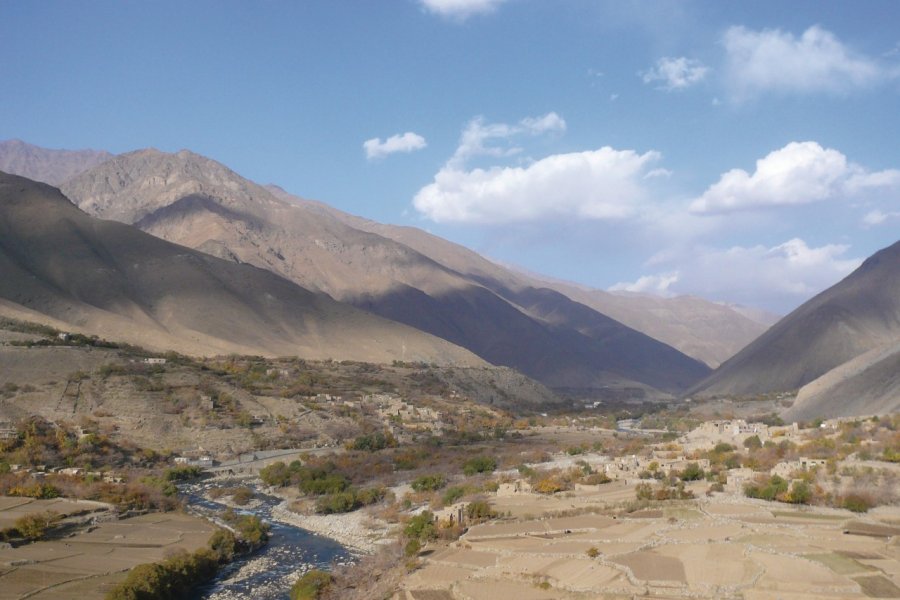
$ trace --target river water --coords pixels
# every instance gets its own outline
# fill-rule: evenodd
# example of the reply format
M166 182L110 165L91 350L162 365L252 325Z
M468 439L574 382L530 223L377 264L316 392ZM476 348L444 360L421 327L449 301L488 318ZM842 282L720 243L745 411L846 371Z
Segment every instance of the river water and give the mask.
M261 493L253 483L242 481L239 485L245 485L254 490L256 503L249 507L235 510L240 513L257 515L271 527L269 543L250 556L242 556L221 570L214 581L203 588L201 598L212 600L282 600L288 598L290 587L302 573L311 568L329 569L335 564L347 564L354 560L352 554L343 546L335 541L315 534L295 526L279 522L272 518L272 509L282 502L279 498ZM227 506L203 497L209 489L223 485L219 482L201 482L179 485L179 491L191 510L205 516L212 516L225 510Z

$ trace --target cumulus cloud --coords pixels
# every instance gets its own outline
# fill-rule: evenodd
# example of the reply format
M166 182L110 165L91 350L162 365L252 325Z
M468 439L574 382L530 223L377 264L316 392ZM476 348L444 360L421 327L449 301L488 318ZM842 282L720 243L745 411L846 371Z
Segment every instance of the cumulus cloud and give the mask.
M708 73L709 69L697 60L684 57L664 57L659 59L652 68L640 74L645 84L658 83L658 89L672 91L685 89L703 80Z
M659 159L658 153L650 151L642 155L630 150L620 151L606 146L597 150L548 156L525 167L500 167L466 170L447 166L438 172L433 182L420 190L414 198L415 209L436 222L460 222L493 223L533 220L544 217L575 217L595 219L616 219L633 215L636 204L646 196L640 182L646 167Z
M716 298L751 306L758 306L781 312L791 310L814 294L826 289L847 275L860 265L861 259L845 257L850 246L839 244L828 244L818 247L810 247L803 239L795 238L773 247L761 245L747 247L741 246L722 248L697 247L678 257L678 271L643 277L633 284L620 284L622 290L631 285L637 291L654 291L654 284L664 283L663 294L691 294L709 298Z
M420 0L423 7L427 10L442 17L456 20L463 21L474 15L491 13L506 0Z
M803 142L792 142L756 161L756 170L752 174L742 169L733 169L723 174L720 179L690 204L691 212L704 214L733 212L767 207L806 204L823 201L842 196L851 196L867 189L900 186L900 170L870 172L858 165L849 162L845 156L837 150L824 148L814 141Z
M610 291L621 291L637 293L649 293L662 296L672 296L673 294L669 288L679 280L679 275L677 271L669 273L642 276L634 282L621 282L614 285L609 288Z
M739 99L754 96L762 92L803 93L819 92L842 93L871 85L891 75L875 61L848 48L832 33L818 26L809 27L799 38L790 33L778 29L755 31L736 25L726 31L722 40L726 53L727 77L735 97Z
M374 138L367 140L363 143L364 150L368 159L379 159L394 153L403 152L407 153L423 149L427 146L425 138L413 132L407 132L402 134L396 134L383 141L379 138Z

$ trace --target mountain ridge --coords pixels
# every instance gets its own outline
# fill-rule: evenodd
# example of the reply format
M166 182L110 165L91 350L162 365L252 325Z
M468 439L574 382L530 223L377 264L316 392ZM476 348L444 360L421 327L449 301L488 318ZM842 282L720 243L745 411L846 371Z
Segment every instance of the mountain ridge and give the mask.
M98 220L83 213L54 187L0 172L0 270L4 275L0 284L3 306L21 314L40 314L82 330L162 350L176 350L191 354L235 353L347 359L380 362L403 360L479 366L486 364L467 351L432 336L336 302L326 295L306 290L267 271L248 265L238 265L153 237L133 227L114 221Z
M900 339L900 241L874 254L846 278L804 303L688 392L692 394L709 395L733 394L740 395L795 391L837 367L869 351Z
M667 392L678 392L707 373L709 368L668 346L593 311L592 326L579 331L561 322L548 322L534 303L530 312L496 287L465 275L401 242L350 226L320 208L314 211L284 200L212 160L184 151L172 155L153 151L137 151L113 159L68 181L63 188L67 195L92 214L143 223L147 232L189 247L209 249L222 256L263 267L308 288L317 290L390 319L399 321L467 348L491 363L513 367L545 383L556 386L573 381L580 387L601 389L610 379L637 380ZM585 308L560 294L555 306L579 314ZM626 355L650 357L654 368L647 367L647 358L637 367L620 359ZM230 210L207 210L211 203Z

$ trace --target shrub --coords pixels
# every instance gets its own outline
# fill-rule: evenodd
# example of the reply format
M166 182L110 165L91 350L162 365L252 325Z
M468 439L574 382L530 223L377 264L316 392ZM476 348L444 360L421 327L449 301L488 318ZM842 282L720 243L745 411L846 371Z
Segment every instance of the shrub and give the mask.
M466 461L463 466L463 471L465 475L470 476L480 473L491 473L496 469L497 465L494 458L486 456L477 456Z
M18 518L14 523L15 528L23 538L32 541L38 540L42 538L53 524L60 520L60 516L52 511L48 511L43 513L30 513Z
M763 477L745 485L744 492L747 497L761 499L771 501L787 493L788 487L788 482L776 474L770 477Z
M235 488L232 494L232 501L239 506L243 506L249 503L253 496L254 495L252 489L248 487L243 486L241 487Z
M442 497L442 500L445 505L449 505L454 503L464 496L466 492L465 488L461 486L453 486L446 489Z
M653 498L653 491L652 486L648 483L639 483L635 488L636 498L639 500L649 500Z
M200 467L185 465L178 465L180 466L167 468L162 478L168 481L185 481L199 477L204 472Z
M292 482L292 477L299 469L301 465L300 461L295 461L289 466L283 462L278 461L261 469L259 474L261 479L266 485L276 487L284 487Z
M317 569L312 569L299 578L292 587L290 591L290 600L315 600L332 584L333 578L331 574Z
M867 511L875 505L872 499L864 495L856 493L851 493L843 497L841 504L841 507L854 512L860 513L869 512Z
M443 488L446 484L446 480L444 476L439 474L435 474L431 475L426 475L419 477L412 482L411 486L414 490L419 492L428 491L434 491Z
M691 462L686 465L684 470L680 474L680 479L683 481L696 481L702 479L705 474L702 468L695 462Z
M403 532L405 537L411 540L417 540L421 542L437 538L437 532L434 523L434 515L429 511L425 511L410 519L404 528Z
M586 552L587 556L590 558L597 558L600 554L599 550L595 547L590 547Z
M470 521L482 521L495 518L497 514L492 508L487 501L481 500L477 500L468 504L466 508L466 515Z
M600 485L605 484L610 482L612 480L604 473L594 473L585 477L582 482L587 485Z
M351 449L356 450L373 452L398 445L396 441L389 433L376 432L378 433L369 434L357 437L351 445Z
M812 497L812 491L810 488L809 484L804 481L798 481L793 484L789 493L788 498L789 502L796 504L809 504Z
M542 479L533 485L533 491L538 493L550 495L566 489L566 486L558 478L550 476Z

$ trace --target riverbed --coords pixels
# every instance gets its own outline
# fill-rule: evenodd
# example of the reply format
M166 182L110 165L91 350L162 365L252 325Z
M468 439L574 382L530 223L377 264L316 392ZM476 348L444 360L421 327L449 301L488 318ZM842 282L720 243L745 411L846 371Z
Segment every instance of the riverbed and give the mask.
M279 520L273 513L283 500L261 492L254 481L242 481L241 485L249 486L255 493L254 502L236 512L258 516L271 527L269 543L250 556L239 557L219 573L214 581L202 589L199 598L211 600L282 600L288 598L290 587L298 577L311 568L330 569L333 565L351 563L354 559L350 550L336 541L310 532L293 524ZM202 481L179 486L180 492L192 512L211 517L227 509L225 504L211 500L204 496L210 488L222 486L222 481Z

